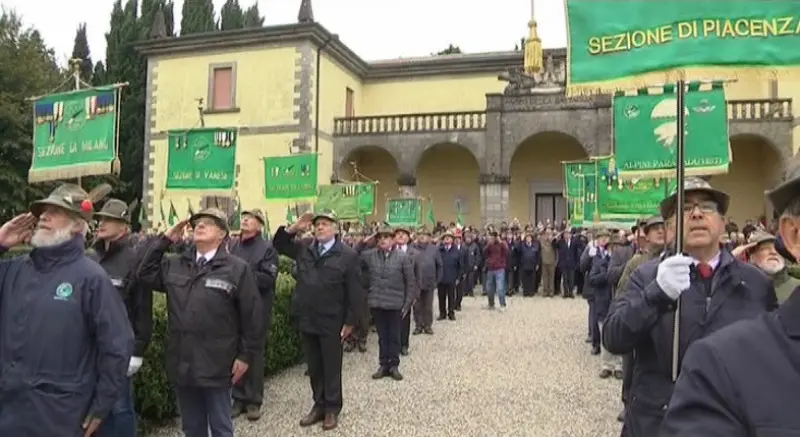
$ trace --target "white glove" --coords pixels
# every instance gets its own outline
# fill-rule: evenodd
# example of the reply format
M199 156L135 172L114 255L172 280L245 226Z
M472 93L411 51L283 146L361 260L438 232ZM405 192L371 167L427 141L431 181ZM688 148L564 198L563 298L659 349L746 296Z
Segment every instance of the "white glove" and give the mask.
M693 258L682 255L674 255L663 260L658 267L656 281L659 286L665 294L673 300L677 300L681 293L690 288L690 267L694 262Z
M143 358L134 356L130 359L127 375L128 377L132 377L133 375L137 373L143 364Z
M597 247L593 245L591 245L588 253L589 257L591 258L596 256L598 251Z

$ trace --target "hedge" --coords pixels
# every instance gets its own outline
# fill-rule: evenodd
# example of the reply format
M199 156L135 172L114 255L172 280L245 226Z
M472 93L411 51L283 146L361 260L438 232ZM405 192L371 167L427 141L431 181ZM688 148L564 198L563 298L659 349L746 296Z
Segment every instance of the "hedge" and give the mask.
M136 409L145 427L162 424L178 415L174 394L164 369L167 326L166 300L163 293L154 293L152 340L144 358L144 365L134 378L134 386ZM298 334L290 322L291 298L295 284L291 271L293 263L289 258L281 257L271 324L268 339L268 357L265 361L265 374L270 375L285 369L300 362L302 358L302 348ZM3 255L5 259L26 253L27 249L18 249Z

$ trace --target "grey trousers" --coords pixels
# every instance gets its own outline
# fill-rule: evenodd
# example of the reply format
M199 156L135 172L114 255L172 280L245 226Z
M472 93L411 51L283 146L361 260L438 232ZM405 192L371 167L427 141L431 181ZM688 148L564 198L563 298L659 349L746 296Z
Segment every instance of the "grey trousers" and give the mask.
M423 329L432 327L433 319L433 302L434 290L420 290L420 296L413 307L415 327Z
M232 387L232 396L234 400L244 405L250 405L261 406L263 402L264 383L265 379L265 361L268 353L267 346L272 316L272 309L274 302L274 292L266 296L262 296L264 300L263 305L263 316L265 333L265 344L263 353L257 354L249 365L247 372L241 380Z

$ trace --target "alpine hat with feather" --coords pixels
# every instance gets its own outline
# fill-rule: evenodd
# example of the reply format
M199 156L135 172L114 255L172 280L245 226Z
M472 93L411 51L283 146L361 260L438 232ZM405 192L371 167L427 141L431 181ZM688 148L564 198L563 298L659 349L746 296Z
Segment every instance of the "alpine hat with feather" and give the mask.
M134 200L130 205L121 200L113 198L109 198L104 203L100 211L94 214L94 218L99 220L104 219L108 219L120 221L130 224L133 212L138 205L138 200Z
M75 184L63 184L54 189L46 198L32 202L30 206L30 210L33 215L37 217L41 215L47 206L53 206L61 209L77 217L87 221L91 220L94 214L94 204L105 198L113 189L110 185L104 183L94 188L88 193L79 186Z

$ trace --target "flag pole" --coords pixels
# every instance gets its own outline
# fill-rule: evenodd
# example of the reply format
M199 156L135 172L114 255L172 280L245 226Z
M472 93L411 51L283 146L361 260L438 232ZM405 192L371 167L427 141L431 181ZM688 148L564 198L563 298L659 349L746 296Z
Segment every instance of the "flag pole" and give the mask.
M684 230L683 209L685 193L684 189L685 163L685 82L681 79L677 84L676 94L677 118L676 179L677 186L676 191L675 211L676 229L675 237L676 239L676 254L683 254L684 244ZM681 303L680 296L676 302L676 308L674 316L673 338L672 371L672 380L676 381L678 376L680 361L680 325Z

